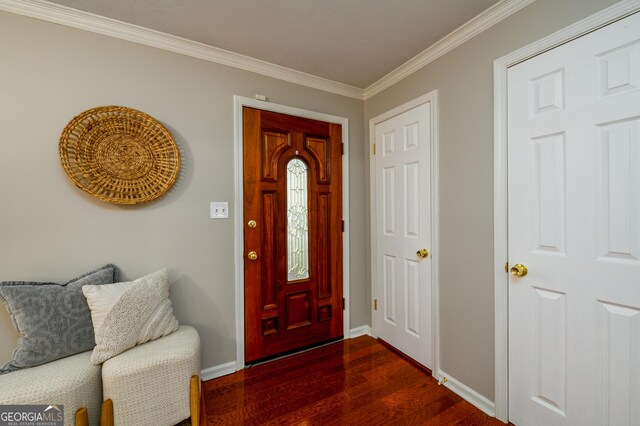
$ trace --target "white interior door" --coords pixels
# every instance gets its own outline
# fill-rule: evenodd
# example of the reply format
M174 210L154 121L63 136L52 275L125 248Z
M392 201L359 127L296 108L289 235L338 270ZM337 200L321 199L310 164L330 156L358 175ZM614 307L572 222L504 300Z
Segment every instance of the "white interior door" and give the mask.
M428 368L432 368L432 301L431 254L423 257L417 253L420 249L430 250L431 236L431 116L431 103L425 103L380 123L375 126L376 157L375 162L376 266L376 292L378 303L376 314L378 337Z
M508 72L508 130L509 266L524 264L529 274L521 277L511 276L509 291L509 420L517 425L600 425L623 426L640 425L640 14L636 14L512 67Z

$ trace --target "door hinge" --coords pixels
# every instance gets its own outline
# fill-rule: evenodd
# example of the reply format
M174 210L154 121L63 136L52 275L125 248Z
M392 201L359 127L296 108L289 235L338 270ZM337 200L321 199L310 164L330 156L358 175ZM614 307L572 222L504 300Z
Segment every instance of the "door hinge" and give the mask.
M344 143L341 143L341 154L344 155Z
M346 304L344 296L342 299L342 309L345 310L346 308Z
M373 147L373 155L376 155L376 145L374 142Z
M342 220L341 225L342 232L346 231L345 230L345 224L344 220Z
M374 301L374 310L377 310L378 308L378 302L376 298Z
M508 273L509 271L508 262L506 262L505 265L504 270L505 268L505 273Z

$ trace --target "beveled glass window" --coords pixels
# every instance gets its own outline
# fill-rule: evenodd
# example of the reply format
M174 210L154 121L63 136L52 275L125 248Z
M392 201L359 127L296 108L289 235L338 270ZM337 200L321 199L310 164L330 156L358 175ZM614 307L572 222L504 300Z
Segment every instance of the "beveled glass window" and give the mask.
M290 281L309 278L308 228L308 167L301 159L293 158L287 165L287 260L288 280Z

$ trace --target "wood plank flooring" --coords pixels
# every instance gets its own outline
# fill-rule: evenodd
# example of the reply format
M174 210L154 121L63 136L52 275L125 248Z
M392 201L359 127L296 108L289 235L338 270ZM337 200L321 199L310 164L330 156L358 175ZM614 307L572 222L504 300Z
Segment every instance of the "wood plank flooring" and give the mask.
M362 337L342 341L306 352L245 369L230 375L204 382L202 386L205 425L449 425L505 425L494 418L488 416L443 386L439 386L429 374L370 337Z

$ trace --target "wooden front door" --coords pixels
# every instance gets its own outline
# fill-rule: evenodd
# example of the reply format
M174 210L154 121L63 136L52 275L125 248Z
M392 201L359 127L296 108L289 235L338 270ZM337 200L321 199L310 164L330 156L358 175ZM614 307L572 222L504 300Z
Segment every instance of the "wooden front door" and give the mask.
M245 361L249 363L263 358L337 338L343 336L342 273L342 156L341 125L333 124L244 107L243 111L244 157L244 251L245 289Z

